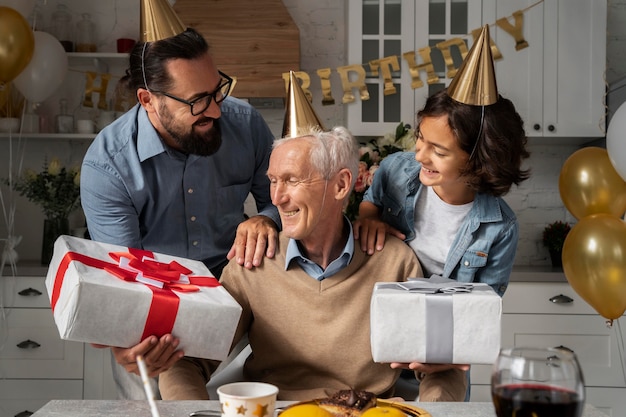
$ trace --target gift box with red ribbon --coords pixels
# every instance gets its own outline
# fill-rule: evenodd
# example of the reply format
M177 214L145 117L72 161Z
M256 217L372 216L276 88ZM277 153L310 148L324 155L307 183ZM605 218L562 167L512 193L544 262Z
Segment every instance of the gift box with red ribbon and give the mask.
M188 356L219 360L227 358L241 312L241 307L221 285L202 262L68 236L60 236L55 243L53 257L45 280L56 324L62 339L67 340L130 348L151 335L161 336L170 333L181 340L179 348Z

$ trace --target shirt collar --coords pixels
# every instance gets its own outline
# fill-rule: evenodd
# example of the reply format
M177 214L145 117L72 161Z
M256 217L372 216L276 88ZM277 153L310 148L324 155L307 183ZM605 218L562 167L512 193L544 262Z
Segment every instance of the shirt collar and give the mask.
M286 252L285 269L286 271L294 259L297 263L305 262L312 262L303 255L299 247L297 240L293 239L289 239L289 240ZM345 259L345 263L341 265L341 269L350 263L354 254L354 238L352 224L344 215L344 223L348 224L349 231L348 238L341 255L336 259Z
M166 151L167 149L161 138L149 119L146 111L140 104L136 105L139 106L137 120L137 151L141 162L146 160Z

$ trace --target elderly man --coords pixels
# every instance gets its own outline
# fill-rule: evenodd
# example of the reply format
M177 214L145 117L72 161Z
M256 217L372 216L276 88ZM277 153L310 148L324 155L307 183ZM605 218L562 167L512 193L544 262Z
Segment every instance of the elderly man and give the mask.
M279 211L283 227L275 256L254 269L243 269L232 260L223 271L222 284L244 308L234 343L247 333L252 351L244 366L244 376L249 380L269 382L279 387L279 400L305 400L327 395L341 389L367 390L381 397L391 396L400 371L387 364L375 363L371 356L369 319L371 294L376 281L402 281L411 276L421 276L421 267L412 250L399 239L389 238L384 250L369 256L354 244L351 224L342 213L353 186L358 168L358 147L353 137L345 128L337 127L328 132L315 131L300 137L275 140L268 171L272 201ZM159 376L159 386L163 399L208 399L206 384L217 364L209 361L185 357Z

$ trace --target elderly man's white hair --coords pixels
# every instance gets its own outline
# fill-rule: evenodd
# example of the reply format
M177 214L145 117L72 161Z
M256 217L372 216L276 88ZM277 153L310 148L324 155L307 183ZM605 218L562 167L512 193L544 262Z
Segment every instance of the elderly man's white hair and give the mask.
M351 187L353 187L357 177L359 161L359 146L354 137L348 129L342 126L337 126L328 131L323 131L317 127L311 127L308 132L300 131L300 136L294 137L286 137L275 140L273 150L284 144L297 139L303 139L308 141L312 146L310 157L311 163L314 169L322 175L324 179L328 180L334 175L342 169L347 168L352 174L352 180Z

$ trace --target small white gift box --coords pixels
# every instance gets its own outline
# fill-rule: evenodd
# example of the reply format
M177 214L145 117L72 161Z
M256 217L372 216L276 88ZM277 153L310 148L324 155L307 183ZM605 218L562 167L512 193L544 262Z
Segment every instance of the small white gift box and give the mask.
M57 239L46 279L46 285L56 323L61 339L122 347L132 347L150 335L160 336L169 333L180 339L179 347L189 356L220 360L227 357L241 313L241 307L219 283L202 262L114 245L101 243L69 236L62 236Z
M502 299L488 284L467 284L445 279L415 279L404 282L394 283L377 283L372 296L371 305L371 339L372 353L374 361L384 363L395 362L408 363L412 362L431 363L475 364L492 364L496 359L500 349Z

